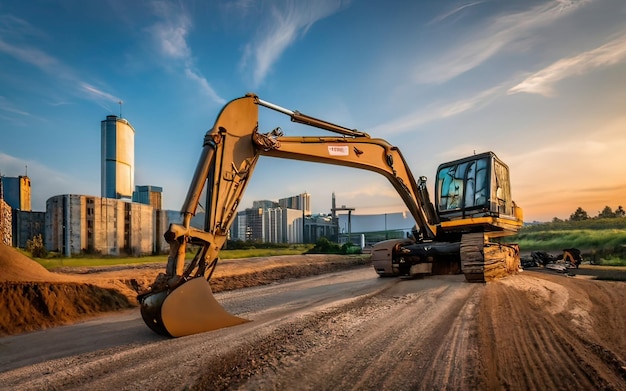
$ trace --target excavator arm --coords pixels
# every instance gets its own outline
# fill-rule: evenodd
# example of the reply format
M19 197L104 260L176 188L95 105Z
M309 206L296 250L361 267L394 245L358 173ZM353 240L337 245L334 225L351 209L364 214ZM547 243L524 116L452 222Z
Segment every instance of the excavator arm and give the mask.
M171 224L164 236L171 247L165 272L159 275L149 289L139 295L144 321L155 331L161 334L176 336L186 335L240 323L244 321L225 312L214 299L206 281L212 274L243 194L260 155L266 156L347 166L376 172L386 177L400 195L416 222L421 236L431 240L434 236L434 212L427 217L425 210L432 210L424 179L417 183L399 150L384 140L372 138L366 133L346 128L265 102L252 93L225 104L212 129L205 134L202 152L181 211L182 223ZM292 121L333 132L339 136L309 137L284 137L278 128L266 133L259 133L258 114L259 105L288 115ZM191 219L195 214L206 186L206 214L204 230L191 227ZM191 262L186 263L187 247L192 244L200 248ZM190 313L207 315L188 319Z

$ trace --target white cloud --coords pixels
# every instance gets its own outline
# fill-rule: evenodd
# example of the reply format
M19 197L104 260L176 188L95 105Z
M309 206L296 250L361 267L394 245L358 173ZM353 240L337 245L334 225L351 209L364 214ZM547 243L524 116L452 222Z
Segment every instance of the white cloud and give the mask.
M253 65L253 82L256 88L261 84L272 67L287 48L293 44L299 37L305 35L308 29L317 22L339 11L342 7L342 3L337 1L291 1L287 0L279 3L271 3L269 14L260 18L265 21L259 28L257 34L260 38L246 45L242 62L242 67L246 68L251 56Z
M185 71L186 76L192 80L196 81L201 90L212 100L217 103L222 105L226 103L226 100L218 95L205 78L191 70L188 67Z
M434 18L430 23L438 23L455 15L467 8L468 8L485 3L485 1L477 1L475 2L467 3L456 6L452 9Z
M113 95L98 89L90 84L81 81L80 85L82 90L87 93L90 98L95 101L100 101L104 100L106 102L121 102L121 99Z
M573 76L580 75L593 71L599 68L607 67L626 60L626 33L622 33L618 37L595 49L584 52L572 57L562 59L539 71L529 76L523 81L510 89L508 93L516 93L523 92L540 94L546 96L554 95L553 85L562 80Z
M1 36L7 33L4 28L0 30L0 51L22 62L33 66L57 80L61 80L68 86L68 90L73 89L79 93L81 97L91 100L103 107L103 99L113 101L119 100L111 95L92 86L87 83L81 81L75 70L63 63L53 56L35 47L25 43L18 45L11 44L3 40ZM20 19L10 19L13 23L18 25L22 30L26 30L25 35L41 35L26 22ZM13 107L11 112L23 114L23 111ZM4 104L4 110L9 111Z
M176 7L172 4L161 2L157 2L153 4L155 13L162 19L148 29L153 35L162 56L180 63L184 75L198 86L201 91L217 104L223 104L227 101L220 97L213 88L207 79L196 69L195 62L192 51L187 42L187 37L192 27L192 22L186 10L182 7Z
M490 58L519 40L527 38L534 29L549 25L585 4L587 0L574 1L553 1L534 7L527 11L501 15L493 19L483 27L474 32L467 33L464 38L459 39L459 43L450 50L428 62L418 64L414 72L414 80L419 83L443 83L460 75L480 65Z
M191 21L185 11L168 3L162 2L155 2L153 5L155 13L162 19L148 29L153 33L159 48L163 56L177 59L190 60L191 56L191 50L187 44L186 39L188 33L191 27Z
M456 115L483 107L489 103L498 96L503 94L505 90L504 84L487 89L467 98L447 103L437 103L411 113L405 116L393 121L375 126L371 129L371 133L376 134L387 134L401 133L414 130L418 127L426 123L451 117Z
M21 116L30 116L30 113L24 111L17 108L7 100L5 96L0 96L0 111L1 111L7 112L13 114L17 114Z

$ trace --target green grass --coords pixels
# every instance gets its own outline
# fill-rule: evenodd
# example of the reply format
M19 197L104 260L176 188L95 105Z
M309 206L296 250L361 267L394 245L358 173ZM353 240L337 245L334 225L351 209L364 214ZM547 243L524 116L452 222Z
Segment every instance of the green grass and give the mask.
M626 266L626 218L618 218L596 219L598 218L579 221L564 221L525 226L514 236L508 237L504 240L509 243L517 243L522 251L560 251L567 248L577 248L583 251L583 258L599 265Z
M32 258L44 267L49 270L61 267L111 266L122 265L156 263L167 263L167 255L161 255L134 257L123 257L88 255L75 255L69 258L65 257L54 256L47 258ZM296 245L286 248L251 249L239 250L224 250L220 251L219 255L221 259L235 259L255 257L265 257L283 255L297 255L305 253L313 245ZM186 258L191 259L196 254L188 251ZM30 258L30 253L23 250L18 250Z
M613 256L609 256L605 258L600 258L598 264L604 266L626 266L626 259Z
M296 245L288 248L249 249L241 250L222 250L219 255L221 259L237 259L255 257L263 257L285 255L299 255L304 253L314 245Z
M155 256L133 257L106 257L84 256L74 256L70 258L63 257L47 258L32 258L44 267L49 270L62 267L75 267L98 266L113 266L118 265L141 264L160 262L165 263L167 260L167 255L159 255Z
M564 230L528 231L522 230L516 235L507 239L507 242L518 243L521 249L538 250L550 251L551 250L561 250L567 248L571 248L605 250L611 250L626 245L626 229L600 229L596 230L588 229L574 229L570 230Z

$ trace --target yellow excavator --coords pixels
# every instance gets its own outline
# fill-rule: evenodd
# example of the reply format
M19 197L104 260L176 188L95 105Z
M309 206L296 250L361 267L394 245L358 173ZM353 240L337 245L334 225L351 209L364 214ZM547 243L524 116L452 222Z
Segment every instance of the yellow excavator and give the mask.
M425 177L415 179L399 149L382 139L370 137L367 133L347 128L266 102L252 93L226 103L213 126L205 135L202 152L181 211L183 223L170 225L165 237L170 247L165 273L160 273L149 288L138 295L143 320L152 330L163 335L176 337L194 334L242 323L248 320L231 315L216 302L208 282L215 268L244 191L260 155L345 166L377 172L387 178L401 197L416 223L411 238L383 241L373 246L371 259L375 271L381 276L415 277L421 275L463 273L469 282L482 282L517 272L520 266L518 246L495 243L499 237L514 234L522 225L522 210L512 201L508 167L492 152L483 153L439 165L435 182L435 204L431 203ZM335 133L331 136L286 137L279 127L265 133L259 131L258 115L259 107L264 107L289 116L291 121ZM206 187L206 213L204 229L198 229L189 225ZM185 257L189 244L199 247L195 257L186 264Z

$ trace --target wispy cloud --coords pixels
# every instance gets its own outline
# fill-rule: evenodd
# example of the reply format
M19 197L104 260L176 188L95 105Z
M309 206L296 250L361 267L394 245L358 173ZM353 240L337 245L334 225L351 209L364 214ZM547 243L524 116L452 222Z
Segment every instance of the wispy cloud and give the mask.
M17 114L21 116L30 116L30 113L24 111L17 108L7 100L5 96L0 96L0 111L2 111L10 113Z
M122 100L117 97L113 95L98 89L90 84L82 82L80 84L83 91L92 97L92 100L103 100L107 102L119 102Z
M419 83L443 83L478 66L511 44L528 37L534 29L551 24L585 4L591 0L561 0L546 3L532 8L527 11L501 15L491 20L483 27L467 34L464 39L460 39L458 44L451 49L425 63L418 64L414 72L414 80Z
M429 22L431 24L438 23L455 15L459 13L465 9L468 8L485 3L485 1L476 1L474 2L466 3L458 5L451 9L440 15L439 15Z
M223 104L227 101L218 95L209 82L196 67L192 51L187 42L187 37L193 26L191 18L185 9L181 6L176 6L170 3L160 2L155 2L153 5L155 13L159 16L160 20L148 29L153 34L162 57L173 60L176 66L180 66L185 77L197 84L201 92L207 95L210 99L219 104Z
M66 67L61 64L57 59L36 48L24 45L16 46L4 41L0 36L0 52L7 54L16 59L25 63L32 65L49 74L56 74L67 75L68 71Z
M32 45L25 42L18 44L10 43L3 39L6 35L11 35L14 41L24 41L24 38L31 36L41 40L45 36L26 21L15 17L9 17L5 15L0 19L2 27L0 29L0 53L4 53L22 62L38 68L42 72L57 80L64 82L67 86L69 90L78 93L81 98L91 100L102 106L103 104L103 99L109 99L113 102L120 100L107 93L99 90L81 80L74 69L46 52ZM20 110L14 107L12 112L20 112ZM22 36L16 37L21 32ZM12 25L15 29L11 30Z
M111 112L111 103L118 103L122 101L121 99L113 95L103 91L95 87L90 84L84 82L80 82L79 84L82 91L87 96L89 100L96 102L101 107Z
M163 56L187 61L191 61L191 51L185 40L192 26L192 22L184 9L176 7L169 3L163 2L154 2L153 6L155 13L162 19L150 28L150 32L154 33L156 41Z
M529 76L520 83L509 89L509 93L518 93L522 92L540 94L546 96L554 95L553 87L557 82L570 77L584 74L595 70L601 68L610 66L626 60L626 32L622 32L618 37L595 49L584 52L572 57L562 59L539 71Z
M426 123L451 117L470 111L479 109L487 105L499 96L503 95L506 89L509 84L502 84L479 92L469 97L450 102L433 104L410 114L393 121L378 125L371 129L371 133L382 134L387 134L401 133L414 130L418 127Z
M190 68L186 68L185 73L188 78L196 82L201 91L215 102L221 105L226 103L226 99L223 98L217 94L208 81L208 80L198 73L197 73Z
M261 18L265 22L258 28L263 34L257 34L260 38L246 45L244 55L242 59L242 68L252 67L253 83L256 87L261 84L273 66L288 47L294 44L299 37L304 36L315 23L339 11L347 2L329 0L321 1L297 1L287 0L279 2L272 2L269 8L269 13Z

